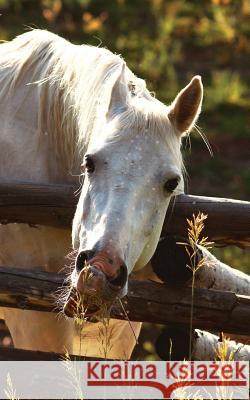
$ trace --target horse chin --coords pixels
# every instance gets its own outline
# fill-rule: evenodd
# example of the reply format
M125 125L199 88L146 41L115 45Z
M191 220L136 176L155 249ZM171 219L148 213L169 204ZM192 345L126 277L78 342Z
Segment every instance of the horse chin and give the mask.
M134 269L133 267L133 272L139 271L140 270L144 268L148 263L152 257L151 253L150 251L150 255L148 254L143 254L138 260L135 264ZM153 255L153 252L152 253Z
M140 270L144 268L150 261L152 257L156 250L158 242L160 238L161 228L162 230L162 225L157 225L157 223L147 243L144 247L141 253L141 254L135 263L134 267L132 268L133 272L139 271Z

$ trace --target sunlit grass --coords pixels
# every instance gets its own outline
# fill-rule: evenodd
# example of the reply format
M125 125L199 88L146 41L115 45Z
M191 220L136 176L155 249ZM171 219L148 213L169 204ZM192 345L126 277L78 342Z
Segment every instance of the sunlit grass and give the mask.
M199 246L209 249L213 243L209 241L207 237L201 236L205 226L203 222L207 219L207 215L199 212L196 217L194 214L191 220L187 219L188 229L188 239L187 243L178 243L184 245L189 258L190 263L186 267L190 269L192 273L191 292L190 320L189 331L189 361L192 357L192 345L193 323L194 301L194 291L196 274L202 267L207 266L208 260L204 257L200 257Z
M4 389L4 393L5 393L7 399L12 400L19 400L19 398L17 396L16 390L14 388L10 374L8 372L7 379L7 389Z

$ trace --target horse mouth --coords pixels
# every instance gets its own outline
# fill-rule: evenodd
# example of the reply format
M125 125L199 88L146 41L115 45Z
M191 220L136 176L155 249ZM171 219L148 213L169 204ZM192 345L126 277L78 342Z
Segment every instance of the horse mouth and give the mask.
M101 306L93 303L93 297L82 296L75 288L71 288L71 289L64 305L63 310L64 314L68 317L73 318L87 319L91 317L97 313L100 310Z
M126 281L127 283L127 270L121 268L121 273L113 279L104 274L104 272L95 266L86 266L81 272L78 277L77 283L75 287L71 287L70 291L64 305L63 310L65 315L72 318L89 319L98 314L101 314L104 309L106 313L110 309L115 300L122 297L126 294L127 288Z

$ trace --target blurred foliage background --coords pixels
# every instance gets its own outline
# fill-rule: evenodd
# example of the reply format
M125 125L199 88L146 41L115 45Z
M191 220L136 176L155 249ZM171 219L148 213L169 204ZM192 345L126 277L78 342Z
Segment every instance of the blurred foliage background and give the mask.
M199 128L207 136L214 154L212 158L197 132L192 132L191 139L184 142L184 156L189 176L186 192L194 194L250 200L250 142L249 138L250 120L249 108L250 104L250 0L83 0L0 0L0 39L9 40L32 27L44 28L54 32L77 44L85 43L107 47L112 51L121 54L131 69L140 77L146 80L149 88L156 93L157 98L166 103L170 103L181 88L186 85L193 75L201 74L205 90L203 110L199 120ZM234 267L250 272L249 259L249 252L230 247L217 250L215 254ZM152 342L144 341L144 349L149 355L153 352Z

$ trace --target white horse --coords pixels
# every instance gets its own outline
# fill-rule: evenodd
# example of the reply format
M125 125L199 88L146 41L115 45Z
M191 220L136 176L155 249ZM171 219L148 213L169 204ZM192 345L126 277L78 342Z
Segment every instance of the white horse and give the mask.
M128 274L144 267L152 257L159 239L164 218L171 196L183 191L181 145L181 137L192 129L200 111L203 93L200 76L196 76L177 96L171 106L167 107L153 97L146 88L145 82L134 75L128 68L122 58L105 49L83 45L77 46L47 31L34 30L17 37L12 42L0 44L0 181L22 181L49 184L78 182L83 163L84 181L72 228L73 248L77 254L75 268L72 274L72 283L81 295L83 291L89 293L94 290L105 301L113 300L114 295L122 297L126 292ZM83 342L79 347L79 337L72 318L57 318L54 314L3 308L2 313L9 328L16 347L62 352L77 353L94 356L100 356L100 344L98 340L100 324L86 323ZM10 224L0 227L0 265L24 268L42 268L46 271L60 271L65 264L65 256L72 250L70 231L42 226L33 228L23 224ZM109 328L112 332L112 344L106 356L116 358L129 358L135 343L128 321L111 320ZM85 261L91 266L90 280L85 287ZM65 313L71 316L74 310L70 299L65 306ZM132 323L135 334L139 335L140 323Z

